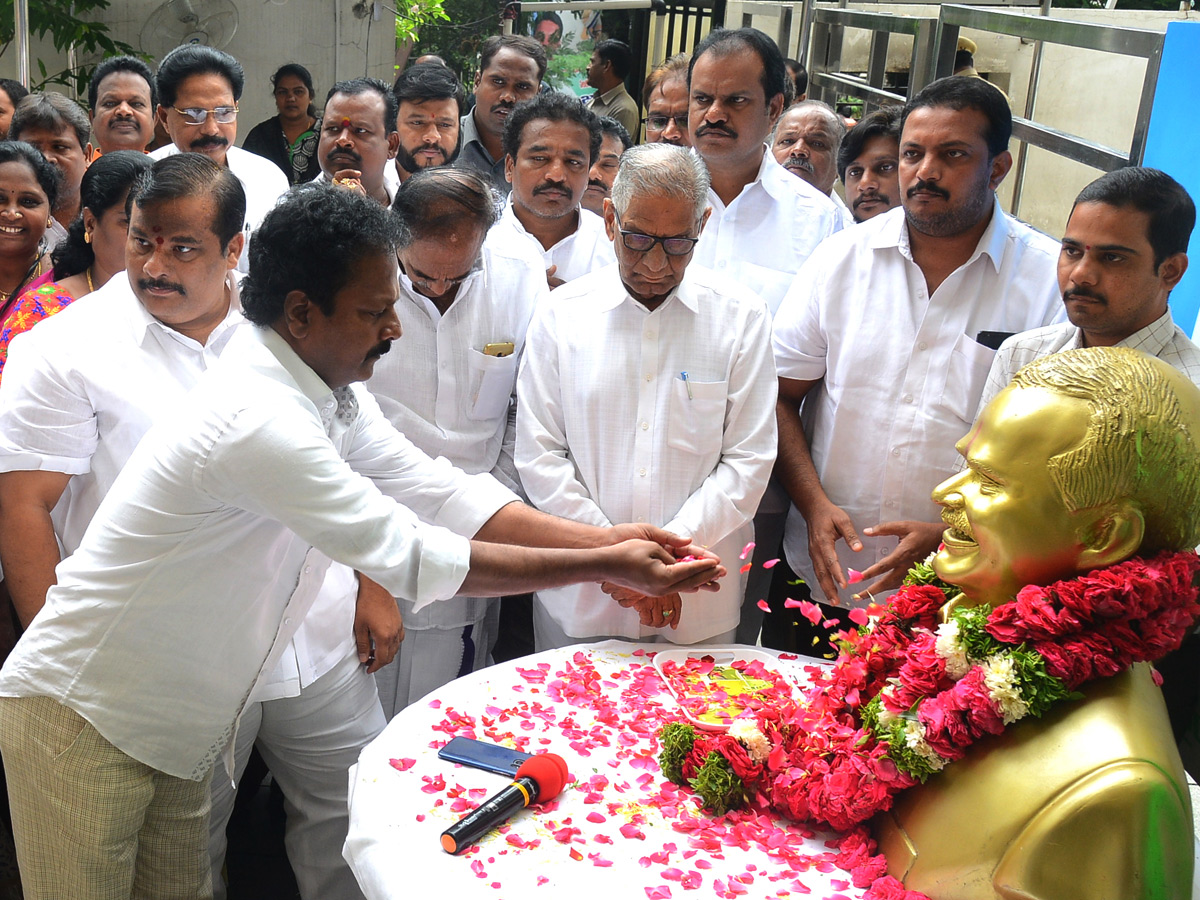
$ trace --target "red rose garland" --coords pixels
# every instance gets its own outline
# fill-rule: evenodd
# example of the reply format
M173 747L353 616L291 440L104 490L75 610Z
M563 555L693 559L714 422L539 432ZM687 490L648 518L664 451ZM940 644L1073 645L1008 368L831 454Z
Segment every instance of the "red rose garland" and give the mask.
M886 867L861 823L891 806L897 794L965 755L975 741L1025 717L1041 715L1088 680L1115 675L1136 662L1155 661L1178 647L1200 612L1196 580L1200 559L1190 550L1134 559L1044 587L1027 586L1008 604L955 610L949 623L938 624L939 611L954 588L908 583L864 627L840 635L844 648L833 668L810 668L811 686L800 700L752 701L753 721L722 735L694 735L688 726L672 724L663 730L663 771L675 782L690 785L719 813L748 799L769 806L798 821L812 821L855 836L845 847L860 848L854 884L868 888L868 900L914 900L922 896L883 874ZM934 580L928 567L917 566L909 579Z

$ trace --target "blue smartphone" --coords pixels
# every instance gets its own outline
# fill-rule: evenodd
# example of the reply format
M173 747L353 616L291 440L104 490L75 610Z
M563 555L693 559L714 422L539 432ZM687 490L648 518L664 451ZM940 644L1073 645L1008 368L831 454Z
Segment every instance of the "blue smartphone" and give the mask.
M503 746L463 737L455 737L439 750L438 757L444 760L469 766L502 775L514 777L520 765L533 755Z

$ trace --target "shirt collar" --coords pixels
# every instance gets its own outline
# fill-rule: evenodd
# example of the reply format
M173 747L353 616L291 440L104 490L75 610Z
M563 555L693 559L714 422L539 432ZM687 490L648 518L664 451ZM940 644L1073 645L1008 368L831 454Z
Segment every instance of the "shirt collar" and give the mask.
M110 284L121 280L115 287L129 307L131 332L136 345L141 346L150 330L154 328L165 332L174 330L150 314L138 299L129 282L127 273L119 273L110 280ZM229 271L226 276L225 284L230 294L230 304L226 315L209 336L208 344L229 328L246 321L241 311L239 285L243 274ZM177 332L176 336L181 340L191 340Z
M470 144L476 144L484 157L494 165L496 161L492 159L481 139L474 118L474 109L464 115L460 121L460 146L464 148Z
M1175 334L1175 325L1169 308L1162 316L1120 341L1115 345L1142 351L1148 355L1158 357L1170 343ZM1081 349L1084 345L1082 329L1077 329L1072 347Z
M981 255L986 255L998 273L1011 231L1011 225L997 198L993 194L993 209L992 216L972 255L964 265L968 265ZM899 206L876 218L884 220L871 242L871 248L897 248L907 259L912 260L910 238L903 207Z
M626 302L633 304L648 314L652 314L663 309L676 299L692 312L697 312L699 307L695 287L690 276L691 262L680 283L653 312L647 309L635 298L630 295L620 277L619 264L613 263L598 272L600 282L597 286L602 295L597 301L597 308L601 311L611 311Z
M286 372L297 389L320 411L326 409L334 397L334 392L298 355L290 345L271 326L252 326L244 330L252 335L271 355L273 361ZM277 378L279 374L269 372L269 367L260 367Z
M615 97L624 90L624 83L617 85L608 91L601 93L598 95L601 102L606 105L610 104Z

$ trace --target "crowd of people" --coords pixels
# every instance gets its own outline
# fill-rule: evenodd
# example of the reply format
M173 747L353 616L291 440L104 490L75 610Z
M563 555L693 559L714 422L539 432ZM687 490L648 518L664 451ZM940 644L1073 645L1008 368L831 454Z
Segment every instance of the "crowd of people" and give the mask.
M225 832L238 782L256 745L286 797L288 854L305 900L362 896L340 852L347 829L347 769L395 713L439 686L505 655L609 638L690 644L755 643L821 656L830 631L795 613L796 600L815 600L834 621L894 588L946 528L930 492L959 466L954 448L984 404L1028 361L1069 347L1125 345L1162 358L1200 385L1200 351L1172 321L1167 298L1184 274L1195 206L1166 173L1133 167L1105 174L1081 192L1057 241L1006 215L995 196L1012 163L1008 99L980 77L953 75L854 123L807 94L804 71L759 30L719 30L652 69L634 101L629 46L607 39L594 47L586 100L545 89L546 51L534 38L506 35L485 40L471 91L437 58L416 61L391 86L368 76L335 82L320 105L310 72L291 62L270 77L278 112L237 142L244 69L228 53L193 44L171 51L156 67L122 56L96 67L85 111L67 96L0 85L0 559L13 621L0 683L0 742L25 897L224 897Z

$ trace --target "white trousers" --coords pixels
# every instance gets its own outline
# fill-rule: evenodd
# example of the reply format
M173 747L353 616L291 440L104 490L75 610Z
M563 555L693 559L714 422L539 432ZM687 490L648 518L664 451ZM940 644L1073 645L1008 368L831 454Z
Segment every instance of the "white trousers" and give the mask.
M235 777L240 781L255 743L284 795L286 816L285 845L303 900L362 900L363 894L340 852L348 832L348 768L357 762L361 749L381 732L385 723L373 680L352 653L294 697L249 704L243 712L235 744ZM227 890L221 874L226 852L226 829L236 794L220 762L213 773L209 847L212 861L214 899L223 900Z
M579 637L568 635L562 627L556 622L544 603L535 593L533 604L533 616L535 652L609 640L632 642L671 644L669 637L663 634L656 634L639 638L632 638L620 635L602 635ZM734 643L736 628L704 639L701 643L708 645L722 645Z

